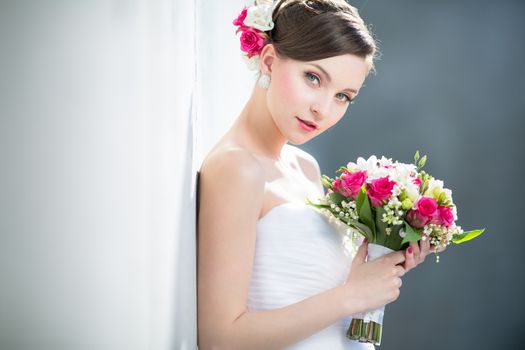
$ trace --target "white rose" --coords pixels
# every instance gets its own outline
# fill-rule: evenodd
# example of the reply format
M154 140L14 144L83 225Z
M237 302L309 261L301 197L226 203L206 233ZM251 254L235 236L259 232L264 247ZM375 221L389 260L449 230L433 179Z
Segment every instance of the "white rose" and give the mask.
M392 181L394 181L404 187L408 186L412 183L412 179L411 175L413 171L414 170L410 167L402 163L395 163L395 168L391 168L389 174L390 177Z
M435 190L438 194L439 193L443 191L443 181L434 179L430 179L428 183L428 187L424 194L425 197L429 197L434 198L435 196L434 197Z
M406 190L407 198L409 198L415 206L419 198L419 187L416 185L412 184L408 184L405 189Z
M267 31L273 29L274 25L272 19L272 15L273 7L268 5L260 5L256 6L252 6L248 8L246 17L243 22L247 26L263 31Z
M366 171L368 176L367 177L367 182L369 183L373 180L380 177L382 177L377 174L378 165L377 167L377 158L375 155L371 155L366 161L363 157L358 157L357 161L357 165L362 171Z
M446 199L452 202L452 191L450 189L444 188L443 190L446 196Z
M358 165L353 162L349 162L346 167L348 170L349 171L352 173L357 172L355 171L359 171L361 170L358 166Z
M387 165L393 165L392 159L391 158L387 158L383 156L382 157L382 158L378 160L379 163L381 167L383 167Z

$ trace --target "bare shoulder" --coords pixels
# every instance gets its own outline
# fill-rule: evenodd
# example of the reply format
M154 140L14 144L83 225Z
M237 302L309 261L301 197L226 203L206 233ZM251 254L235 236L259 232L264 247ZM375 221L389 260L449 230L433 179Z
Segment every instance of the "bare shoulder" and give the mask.
M319 181L321 174L320 168L318 163L316 159L309 153L295 146L287 144L286 146L295 157L297 161L301 167L303 171L308 178L313 181Z
M228 208L230 212L235 212L241 215L249 215L257 220L263 201L265 186L265 177L264 170L257 158L244 148L233 144L227 144L214 149L206 158L201 166L199 180L199 212L209 209L216 213Z
M213 150L206 158L203 163L199 172L201 179L212 179L215 181L226 181L231 183L238 180L242 181L239 185L245 183L251 183L254 185L259 185L264 184L264 174L262 166L256 158L252 154L242 147L235 145L225 145Z

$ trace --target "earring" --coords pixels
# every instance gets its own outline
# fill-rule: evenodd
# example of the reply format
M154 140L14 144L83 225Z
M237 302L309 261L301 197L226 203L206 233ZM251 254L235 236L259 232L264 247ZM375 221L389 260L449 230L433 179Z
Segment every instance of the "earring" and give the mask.
M258 85L262 88L264 89L268 89L271 80L270 76L264 73L263 73L258 80Z

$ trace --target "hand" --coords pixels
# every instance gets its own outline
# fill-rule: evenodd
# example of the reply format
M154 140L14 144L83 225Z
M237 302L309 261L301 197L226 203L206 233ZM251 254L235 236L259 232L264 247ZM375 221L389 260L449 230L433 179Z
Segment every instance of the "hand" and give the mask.
M379 307L396 300L399 296L402 283L401 277L405 274L405 268L401 265L405 260L405 255L404 251L393 252L371 261L366 261L368 242L365 240L358 250L353 260L350 273L348 277L345 285L348 291L348 298L349 303L353 303L354 309L357 308L357 312L361 312Z
M414 242L410 242L409 246L405 251L405 260L402 266L405 270L407 272L423 262L424 262L426 256L435 251L435 246L430 244L428 237L427 239ZM438 252L445 251L446 247L438 248Z

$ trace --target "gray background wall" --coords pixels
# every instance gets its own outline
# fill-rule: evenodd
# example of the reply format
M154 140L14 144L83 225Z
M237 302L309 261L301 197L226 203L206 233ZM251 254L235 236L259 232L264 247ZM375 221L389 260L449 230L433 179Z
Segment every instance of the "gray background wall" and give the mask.
M452 191L459 213L459 224L466 229L486 227L484 235L463 245L451 246L443 253L439 265L431 254L423 264L405 276L400 298L386 308L382 349L481 349L520 348L521 327L525 305L523 297L525 291L522 214L524 191L522 184L524 165L525 99L523 93L525 54L524 35L525 5L524 1L455 1L449 0L433 1L402 0L398 1L353 1L381 42L382 59L377 62L377 75L369 77L356 101L340 124L302 147L316 156L324 173L331 175L341 165L360 156L383 155L405 162L410 162L416 149L428 156L426 170L444 182Z

